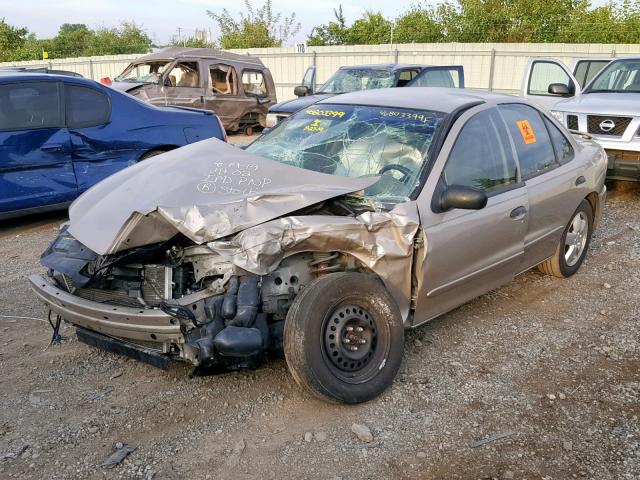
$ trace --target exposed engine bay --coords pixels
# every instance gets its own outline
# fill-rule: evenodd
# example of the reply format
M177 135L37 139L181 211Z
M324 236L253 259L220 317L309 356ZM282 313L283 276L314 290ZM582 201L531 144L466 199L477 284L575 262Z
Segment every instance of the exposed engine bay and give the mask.
M179 326L182 338L169 341L158 339L151 333L146 341L123 337L119 339L192 363L198 367L225 370L257 367L269 358L282 356L282 345L284 321L291 304L298 293L320 275L341 271L366 271L366 267L354 257L340 252L303 252L284 258L276 269L265 275L254 274L225 259L206 245L195 245L190 240L179 234L167 241L108 255L97 255L74 238L63 227L58 237L43 255L41 261L49 270L49 276L59 288L77 297L108 306L138 308L140 313L159 310L170 316L172 324ZM302 214L351 216L374 209L358 196L345 196L305 208Z

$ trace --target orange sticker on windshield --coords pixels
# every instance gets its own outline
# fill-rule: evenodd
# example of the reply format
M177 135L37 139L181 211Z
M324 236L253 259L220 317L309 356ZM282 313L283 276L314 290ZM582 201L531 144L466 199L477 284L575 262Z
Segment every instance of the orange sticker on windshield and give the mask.
M537 139L529 121L527 120L522 120L516 122L522 136L523 140L525 144L529 144L536 143Z

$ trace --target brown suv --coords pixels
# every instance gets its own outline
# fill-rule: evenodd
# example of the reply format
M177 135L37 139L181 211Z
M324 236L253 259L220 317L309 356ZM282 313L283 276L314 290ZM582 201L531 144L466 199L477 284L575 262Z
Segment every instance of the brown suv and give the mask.
M214 110L228 131L244 130L249 135L254 126L260 125L264 126L267 112L270 106L277 103L274 83L269 69L256 57L235 54L213 49L187 48L170 48L157 53L144 56L129 65L112 83L112 87L126 92L154 105L167 105Z

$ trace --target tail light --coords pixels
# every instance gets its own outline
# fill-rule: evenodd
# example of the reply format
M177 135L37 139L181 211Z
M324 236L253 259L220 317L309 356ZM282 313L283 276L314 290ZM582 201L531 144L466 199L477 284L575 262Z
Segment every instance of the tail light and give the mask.
M112 80L109 78L111 77L104 77L100 79L100 83L105 84L103 85L108 85L108 86L112 85Z
M222 141L223 140L224 142L228 142L228 137L225 129L219 117L219 116L216 115L215 118L217 119L219 126L220 129L223 135Z

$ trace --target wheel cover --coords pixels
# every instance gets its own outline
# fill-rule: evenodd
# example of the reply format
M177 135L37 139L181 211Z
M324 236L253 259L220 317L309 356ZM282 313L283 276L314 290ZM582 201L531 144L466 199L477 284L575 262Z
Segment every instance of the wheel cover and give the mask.
M345 374L351 378L359 372L364 373L376 352L378 345L378 330L374 317L365 309L356 305L342 305L335 309L326 319L323 328L323 345L326 356L336 374Z
M571 267L577 264L583 253L588 239L589 229L588 219L585 213L580 211L573 217L568 230L565 236L564 256L567 266Z

